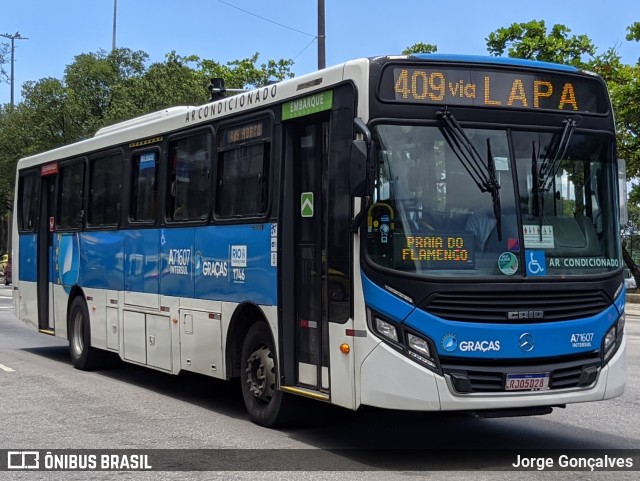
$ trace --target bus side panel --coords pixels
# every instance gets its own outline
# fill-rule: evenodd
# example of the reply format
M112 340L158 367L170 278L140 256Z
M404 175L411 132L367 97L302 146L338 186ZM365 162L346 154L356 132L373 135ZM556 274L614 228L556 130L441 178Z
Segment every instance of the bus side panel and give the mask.
M124 291L124 246L123 233L117 231L95 232L81 233L80 244L81 251L80 258L81 265L79 283L85 294L90 317L92 346L100 348L109 348L118 350L118 309L108 308L108 291Z
M37 250L37 236L34 234L23 234L19 236L19 268L13 271L19 273L19 281L37 282L37 260L36 256Z
M264 224L219 226L196 229L194 252L195 298L202 299L241 302L249 300L255 304L273 306L277 305L277 266L271 255L272 250L271 223Z
M38 330L38 317L37 302L33 302L37 297L37 282L23 281L21 280L19 284L19 291L14 291L14 295L18 297L17 303L18 307L18 318L36 330ZM15 297L14 298L14 305L15 303Z
M70 289L60 285L55 281L57 283L50 283L50 289L49 302L53 305L49 308L53 313L54 318L53 323L55 336L64 339L68 339L68 330L67 317L69 302L69 295Z
M107 301L107 291L103 289L83 288L86 299L90 320L91 336L91 345L96 348L107 349L107 309L106 305ZM57 332L57 324L56 329Z
M159 229L145 229L143 230L130 230L124 231L124 278L125 304L159 309Z
M122 231L110 231L108 232L84 232L81 236L80 244L81 252L80 259L81 265L79 281L79 285L85 288L104 289L118 291L124 290L124 261L123 248L124 244Z
M181 227L170 229L162 229L160 251L161 260L160 265L160 291L162 295L167 296L194 298L194 264L196 260L192 257L198 253L193 250L194 238L194 227Z
M17 303L18 309L16 313L19 319L38 330L38 319L37 302L32 301L37 298L37 238L36 234L22 234L18 236L19 248L19 257L17 264L14 260L13 279L13 283L20 288L16 293L18 299Z
M73 287L78 285L81 270L80 233L54 233L52 241L53 242L49 285L51 286L49 298L50 310L53 314L53 324L56 336L67 339L67 312L69 304L69 295Z

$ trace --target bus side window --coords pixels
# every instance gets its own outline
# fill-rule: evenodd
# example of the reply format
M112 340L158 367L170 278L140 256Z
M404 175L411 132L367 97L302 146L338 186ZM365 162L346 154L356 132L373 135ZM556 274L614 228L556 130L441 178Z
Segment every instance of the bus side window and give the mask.
M120 218L121 195L123 172L123 155L119 153L113 155L97 158L92 160L90 166L90 184L88 214L88 225L93 226L117 226Z
M35 230L36 228L40 203L39 199L40 191L40 177L37 171L32 171L20 177L19 186L19 197L20 201L18 205L18 229L22 232L27 232Z
M85 166L84 162L74 162L60 168L59 203L58 227L64 229L77 229L82 228L84 217L84 182Z
M215 212L217 217L235 217L242 216L257 217L265 214L268 207L270 172L270 130L266 121L261 120L223 131L221 136L223 140L218 154L216 203Z
M133 160L133 171L130 218L134 221L141 222L154 222L156 218L156 197L157 183L158 161L158 152L154 150L134 155Z
M170 142L169 150L170 154L169 177L169 190L167 198L167 219L172 220L202 220L208 217L210 203L211 165L210 147L211 143L211 135L208 131Z

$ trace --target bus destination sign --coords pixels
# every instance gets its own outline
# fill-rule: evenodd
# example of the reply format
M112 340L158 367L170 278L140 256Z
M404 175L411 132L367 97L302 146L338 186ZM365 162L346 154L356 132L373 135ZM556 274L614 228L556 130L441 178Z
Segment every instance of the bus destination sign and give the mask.
M383 100L407 103L470 106L575 112L607 113L607 98L598 80L545 72L503 71L467 68L409 67L392 66L383 72L379 93Z
M254 140L263 136L263 122L259 121L241 126L236 128L229 129L227 132L227 142L231 144Z
M424 267L432 269L469 269L474 267L475 258L474 243L474 235L468 232L462 233L418 235L406 236L405 241L396 243L400 252L396 252L395 259L403 264L417 262Z

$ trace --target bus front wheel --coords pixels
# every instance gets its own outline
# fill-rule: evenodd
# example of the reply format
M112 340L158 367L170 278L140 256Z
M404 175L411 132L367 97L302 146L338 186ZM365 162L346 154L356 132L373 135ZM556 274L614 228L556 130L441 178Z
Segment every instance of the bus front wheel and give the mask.
M103 352L91 346L91 340L89 314L87 306L83 298L79 296L73 300L69 313L69 338L71 359L73 364L76 369L85 370L90 370L99 368L102 362Z
M290 421L295 401L291 396L277 389L278 366L273 343L267 324L259 321L250 328L243 342L241 362L241 388L245 405L252 421L259 425L267 427L277 427L286 424Z

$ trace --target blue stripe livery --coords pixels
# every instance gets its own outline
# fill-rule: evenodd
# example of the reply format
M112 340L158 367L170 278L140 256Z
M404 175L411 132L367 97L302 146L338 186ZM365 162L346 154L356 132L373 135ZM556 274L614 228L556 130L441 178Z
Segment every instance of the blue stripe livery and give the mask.
M19 236L19 276L20 280L30 282L37 282L37 262L36 258L37 246L37 236L34 234L23 234Z
M423 311L402 300L375 284L363 275L362 279L366 305L393 321L401 323L434 341L439 355L462 358L479 359L526 359L558 356L598 351L601 347L601 342L605 334L618 318L624 301L619 299L607 309L597 315L583 319L559 322L520 324L481 323L449 321Z
M234 302L249 301L264 305L277 305L277 266L272 265L271 224L243 225L111 231L54 234L51 258L53 269L49 281L64 286L66 291L76 284L82 287ZM37 244L35 235L20 235L20 280L36 282L37 278Z

